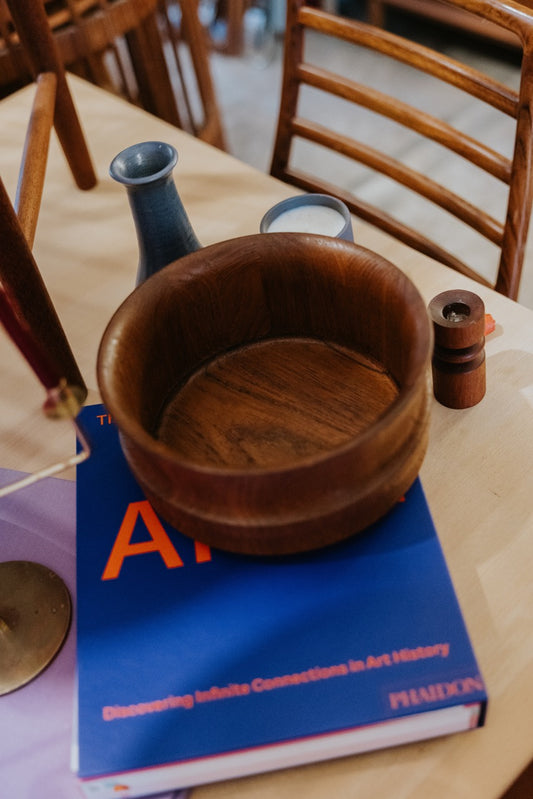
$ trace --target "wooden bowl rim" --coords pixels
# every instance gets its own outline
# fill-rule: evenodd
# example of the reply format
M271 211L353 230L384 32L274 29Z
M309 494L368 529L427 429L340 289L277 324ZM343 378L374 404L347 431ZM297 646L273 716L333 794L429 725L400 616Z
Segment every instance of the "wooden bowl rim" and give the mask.
M190 266L189 274L193 273L196 262L204 256L208 257L232 243L247 241L270 239L270 245L282 247L288 236L303 245L319 246L325 243L330 247L333 240L329 237L306 233L280 232L281 233L254 234L212 244L169 264L136 288L123 301L110 319L100 342L97 358L97 379L104 404L118 427L120 435L128 437L138 447L165 461L171 466L193 474L203 475L222 480L255 479L263 476L287 474L319 466L358 448L362 449L381 432L394 424L413 394L419 389L416 381L399 386L398 396L388 407L384 414L358 435L344 443L288 463L265 467L252 465L242 468L201 464L177 453L174 449L150 435L140 423L121 409L113 410L107 406L114 389L109 388L105 376L106 366L109 359L109 350L113 348L113 330L131 303L133 296L152 295L155 287L164 282L169 270L183 270ZM421 341L417 376L422 376L429 366L432 349L433 334L425 302L411 279L400 269L382 255L350 241L334 239L339 249L347 249L373 259L377 263L394 272L408 289L419 306L420 316L416 316L418 332L422 333L425 327L426 335Z

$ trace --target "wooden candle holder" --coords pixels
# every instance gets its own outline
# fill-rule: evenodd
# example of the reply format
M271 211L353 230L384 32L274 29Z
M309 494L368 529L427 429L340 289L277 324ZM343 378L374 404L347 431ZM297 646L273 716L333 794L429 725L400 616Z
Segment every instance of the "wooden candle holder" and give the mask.
M449 408L462 409L474 406L483 398L486 389L485 342L485 313L484 304L480 297L471 292L463 290L451 290L442 293L433 298L428 306L434 329L434 351L432 365L434 395L439 402Z

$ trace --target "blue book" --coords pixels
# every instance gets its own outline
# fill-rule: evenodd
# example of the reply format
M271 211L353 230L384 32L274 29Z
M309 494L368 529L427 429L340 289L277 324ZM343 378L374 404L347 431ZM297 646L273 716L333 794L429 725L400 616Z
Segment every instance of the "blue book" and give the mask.
M389 514L366 531L345 542L311 553L279 558L252 558L212 549L181 534L156 515L131 474L122 454L116 428L102 405L84 408L81 419L92 443L92 456L77 469L77 651L78 673L77 772L87 797L139 796L322 760L467 730L483 724L487 695L419 479Z

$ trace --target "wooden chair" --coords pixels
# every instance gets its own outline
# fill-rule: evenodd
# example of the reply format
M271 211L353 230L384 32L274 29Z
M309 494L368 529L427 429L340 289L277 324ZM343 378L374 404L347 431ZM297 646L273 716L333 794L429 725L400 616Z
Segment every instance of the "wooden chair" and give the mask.
M62 63L72 72L139 105L151 113L220 147L224 146L221 121L211 75L206 38L196 34L196 26L200 27L196 0L179 0L184 24L179 43L190 50L193 72L187 82L182 79L184 74L166 59L167 43L162 31L169 32L170 26L164 24L167 4L164 0L40 0L44 5ZM19 49L18 38L10 27L8 17L1 7L5 0L0 0L0 63L4 94L28 81L30 76ZM194 96L196 118L191 112L193 104L189 96ZM180 82L179 91L174 88L173 76ZM179 34L173 30L174 40ZM174 61L178 57L174 47Z
M42 198L51 130L55 128L77 185L84 190L95 186L96 177L80 124L66 80L63 65L60 59L40 0L7 0L13 22L36 80L36 91L26 136L15 201L11 201L0 178L0 239L2 246L0 253L0 320L48 393L48 410L68 413L84 401L87 391L67 339L32 254L32 247ZM77 396L73 403L67 398L67 394Z
M288 0L282 95L271 169L271 174L307 191L330 193L342 199L353 213L435 259L515 299L518 293L532 204L533 32L533 12L511 0L449 0L450 5L460 7L509 31L523 48L520 86L517 91L442 54L371 25L355 20L345 19L306 4L305 0ZM366 168L396 182L440 208L474 230L496 250L495 280L466 265L452 249L454 234L447 233L444 245L423 231L416 230L400 215L410 205L400 206L400 214L382 210L384 193L377 192L379 202L368 201L384 177L367 179ZM512 128L508 135L509 154L501 154L477 139L477 133L489 133L491 128L468 135L440 118L414 107L429 95L440 104L442 96L429 89L432 80L446 84L446 91L464 91L463 110L467 111L474 102L505 118ZM414 69L420 77L420 96L398 98L353 80L361 73L361 63L354 54L352 74L340 76L331 64L315 65L309 52L324 36L334 39L337 48L361 49L377 53L371 78L389 57L396 66L386 73L388 82L402 84L401 69ZM383 128L372 125L372 141L357 140L363 124L356 120L347 131L332 130L329 112L313 120L311 110L319 104L310 102L310 109L303 108L303 91L319 91L322 96L339 98L343 103L381 115ZM503 192L502 222L462 195L470 180L462 175L468 164L484 174ZM409 153L423 153L428 140L443 153L444 173L459 172L459 186L452 188L421 173ZM322 155L332 152L345 159L339 180L313 174L309 156L302 155L295 165L298 145L301 149L318 145ZM417 142L410 151L407 145L400 156L378 150L386 139L392 140L392 152L407 129L414 132ZM485 198L492 201L492 189L484 189ZM364 175L358 180L354 169L364 169ZM384 134L386 124L393 126L395 132ZM457 159L462 166L451 168L452 159Z

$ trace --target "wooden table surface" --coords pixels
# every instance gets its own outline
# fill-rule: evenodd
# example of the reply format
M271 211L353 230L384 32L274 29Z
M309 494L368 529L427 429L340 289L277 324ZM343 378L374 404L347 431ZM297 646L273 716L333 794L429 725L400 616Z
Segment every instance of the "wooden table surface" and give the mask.
M533 579L533 481L533 313L423 257L354 219L355 241L388 257L411 277L427 302L442 290L465 287L480 294L497 327L487 340L487 395L479 405L465 411L450 410L434 403L429 447L421 476L490 697L486 727L450 737L195 789L193 799L245 799L334 798L393 799L494 799L500 797L533 757ZM120 301L133 289L137 264L137 244L125 190L108 177L108 166L114 155L126 146L142 140L157 139L173 143L180 155L174 175L178 190L202 245L258 231L260 219L270 206L296 191L79 79L70 80L99 178L99 185L89 193L76 190L55 138L51 147L48 172L34 253L89 388L91 400L98 401L95 373L96 352L104 327ZM33 374L5 336L0 335L1 390L0 395L0 467L30 470L72 450L72 432L41 418L42 391ZM2 101L0 109L0 171L10 195L14 196L26 120L34 93L30 87Z

